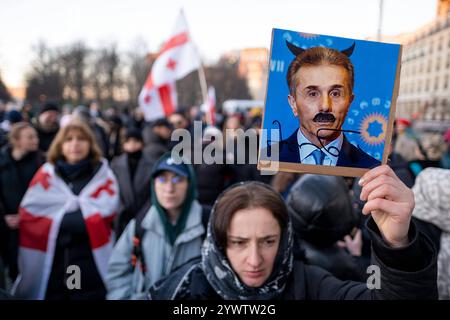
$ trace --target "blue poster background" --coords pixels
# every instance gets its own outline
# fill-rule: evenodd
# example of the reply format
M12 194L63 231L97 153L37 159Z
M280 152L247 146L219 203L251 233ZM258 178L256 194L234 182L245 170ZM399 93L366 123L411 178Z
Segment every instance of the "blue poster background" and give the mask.
M279 129L273 121L278 120L281 125L281 139L287 139L299 126L298 118L293 115L287 99L289 92L286 80L287 70L294 56L286 46L286 40L297 46L305 49L317 46L329 47L340 51L350 47L355 41L355 48L350 58L354 66L355 73L354 98L342 128L348 130L355 130L361 133L344 133L350 142L375 158L381 161L382 159L393 92L399 55L400 45L383 43L322 35L309 34L279 29L273 29L272 45L269 66L268 87L266 97L263 130L262 141L262 147L267 146L267 137L273 142L277 140L276 136L270 136L270 129Z

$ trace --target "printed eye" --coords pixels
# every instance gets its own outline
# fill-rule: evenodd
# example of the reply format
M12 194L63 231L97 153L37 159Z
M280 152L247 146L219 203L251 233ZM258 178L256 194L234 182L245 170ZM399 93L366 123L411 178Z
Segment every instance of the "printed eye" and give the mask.
M319 97L319 92L315 90L310 90L312 91L308 91L307 95L309 96L307 97L311 97L314 98Z
M342 94L341 91L342 90L336 89L334 91L333 89L330 93L330 96L335 98L340 97L341 97Z

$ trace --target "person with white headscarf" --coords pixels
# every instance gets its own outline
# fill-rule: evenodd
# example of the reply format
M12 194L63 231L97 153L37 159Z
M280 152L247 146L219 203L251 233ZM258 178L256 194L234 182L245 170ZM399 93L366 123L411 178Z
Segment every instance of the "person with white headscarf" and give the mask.
M441 230L440 241L440 248L438 256L438 290L440 299L450 299L450 170L438 168L427 168L418 175L413 189L416 205L412 215L419 219L432 224Z

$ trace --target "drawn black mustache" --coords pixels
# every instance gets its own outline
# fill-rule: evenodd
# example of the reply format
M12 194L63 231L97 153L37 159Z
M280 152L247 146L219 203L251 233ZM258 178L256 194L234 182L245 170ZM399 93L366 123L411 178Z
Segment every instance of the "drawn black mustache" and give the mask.
M317 113L313 119L314 122L334 122L336 119L333 114L329 113Z

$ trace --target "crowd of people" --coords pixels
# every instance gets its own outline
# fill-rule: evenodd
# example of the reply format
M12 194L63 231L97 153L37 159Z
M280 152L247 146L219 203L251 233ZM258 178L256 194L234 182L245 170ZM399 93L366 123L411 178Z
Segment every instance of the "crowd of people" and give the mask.
M0 297L7 299L86 300L119 299L450 299L450 165L450 130L439 140L445 143L424 146L413 132L411 122L398 118L388 164L371 169L361 179L283 172L264 176L246 155L244 163L238 161L238 142L233 149L224 147L238 136L225 135L226 130L260 129L262 116L259 110L217 116L215 125L208 124L198 108L178 111L167 117L146 123L140 111L120 112L116 109L101 110L96 102L71 108L62 108L54 102L44 102L33 115L29 109L13 110L0 114ZM201 152L215 141L205 136L223 133L221 161L217 163L194 162L188 154L176 159L171 152L176 145L171 136L175 129L184 129L194 135L194 121L202 121ZM375 289L370 289L370 265L380 268L381 277ZM80 279L71 284L73 270L79 270Z

